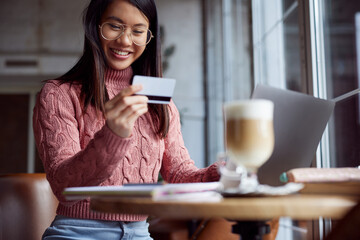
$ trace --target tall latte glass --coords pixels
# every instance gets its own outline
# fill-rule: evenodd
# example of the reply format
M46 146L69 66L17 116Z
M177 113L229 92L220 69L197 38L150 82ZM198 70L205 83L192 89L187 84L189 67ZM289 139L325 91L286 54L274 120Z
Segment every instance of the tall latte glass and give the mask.
M266 162L273 152L274 144L273 115L274 104L268 100L255 99L253 100L242 100L229 102L224 105L225 135L226 152L232 162L233 162L240 167L244 167L247 171L248 175L255 175L258 168Z

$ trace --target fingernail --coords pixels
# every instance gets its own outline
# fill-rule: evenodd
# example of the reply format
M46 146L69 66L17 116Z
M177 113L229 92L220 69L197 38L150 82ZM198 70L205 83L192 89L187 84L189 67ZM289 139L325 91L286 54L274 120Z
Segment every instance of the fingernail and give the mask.
M135 90L139 90L142 89L142 85L138 84L134 85L133 85L135 89Z

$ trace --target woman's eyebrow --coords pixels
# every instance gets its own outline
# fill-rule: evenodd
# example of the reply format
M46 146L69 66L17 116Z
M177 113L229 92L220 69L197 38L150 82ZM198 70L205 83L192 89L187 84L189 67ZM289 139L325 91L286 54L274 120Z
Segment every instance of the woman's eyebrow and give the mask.
M122 24L125 24L125 22L121 19L117 17L113 16L110 16L105 19L107 20L113 20L118 22ZM147 24L139 23L132 26L142 26L147 27Z
M107 20L114 20L120 23L124 23L124 21L123 21L119 18L114 16L110 16L105 19Z

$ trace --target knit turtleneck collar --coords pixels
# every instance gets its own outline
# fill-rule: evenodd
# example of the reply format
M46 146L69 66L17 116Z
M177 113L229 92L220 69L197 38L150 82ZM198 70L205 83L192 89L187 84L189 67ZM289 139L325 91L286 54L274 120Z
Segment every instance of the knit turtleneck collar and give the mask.
M110 68L107 69L105 75L105 82L108 87L115 88L123 88L130 85L130 81L131 81L133 75L133 71L131 66L128 67L128 68L121 70L117 70Z

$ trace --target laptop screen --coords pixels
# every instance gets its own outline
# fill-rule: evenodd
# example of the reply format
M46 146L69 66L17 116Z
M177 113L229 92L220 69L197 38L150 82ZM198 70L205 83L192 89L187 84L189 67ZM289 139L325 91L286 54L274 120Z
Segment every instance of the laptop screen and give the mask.
M325 100L301 93L293 91L280 89L263 85L257 85L252 95L253 99L267 99L274 102L274 123L275 145L273 153L269 160L258 170L258 176L260 184L266 184L274 186L281 185L280 179L280 175L284 172L293 168L310 167L312 162L315 157L317 147L335 106L335 102L330 100Z

